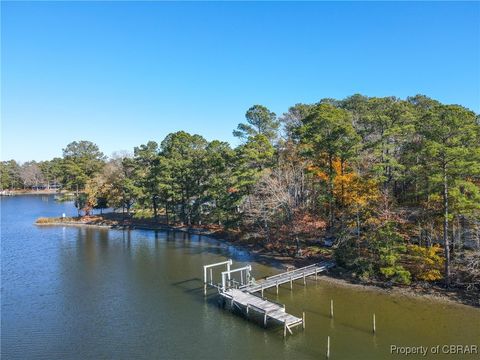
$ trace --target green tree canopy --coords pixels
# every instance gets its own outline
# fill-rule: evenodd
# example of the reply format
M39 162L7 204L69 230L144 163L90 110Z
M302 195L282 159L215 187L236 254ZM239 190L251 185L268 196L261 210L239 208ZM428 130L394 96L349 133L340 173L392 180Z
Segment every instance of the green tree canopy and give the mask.
M83 189L87 181L97 174L100 171L104 164L105 157L96 144L89 141L75 141L68 144L63 150L63 168L64 174L63 185L68 189L77 191Z
M276 117L276 114L270 111L269 109L262 105L255 105L247 110L245 117L248 123L240 123L235 131L233 131L233 135L242 139L247 140L258 135L263 135L272 143L278 136L278 132L280 124Z

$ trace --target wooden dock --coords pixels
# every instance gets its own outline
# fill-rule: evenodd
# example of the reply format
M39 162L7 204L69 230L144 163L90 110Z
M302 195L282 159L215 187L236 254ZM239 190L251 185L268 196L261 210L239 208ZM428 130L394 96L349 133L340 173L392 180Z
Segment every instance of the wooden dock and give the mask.
M323 263L319 263L296 269L295 269L265 278L263 281L255 282L245 285L240 288L250 293L261 291L263 297L263 291L272 287L276 287L278 294L278 287L283 284L290 283L290 289L294 288L293 287L293 281L301 279L303 280L303 284L306 285L306 278L310 276L314 275L316 279L318 274L333 266L333 263L329 262L325 262Z
M303 312L301 318L287 313L284 304L280 304L274 301L265 299L263 295L264 290L275 287L278 295L278 290L279 286L286 283L290 283L290 289L293 290L293 281L303 278L303 284L306 285L306 278L314 275L316 279L318 274L333 266L332 262L319 263L288 271L268 277L258 282L253 279L250 274L251 269L250 265L231 270L232 260L230 260L204 266L204 290L206 295L208 286L216 288L219 294L223 299L225 303L230 304L230 309L238 309L248 317L253 313L263 317L263 324L266 328L268 321L283 325L284 329L284 337L289 331L292 335L292 328L301 325L305 329L305 315ZM214 283L213 268L226 265L226 271L221 271L221 283ZM234 274L237 275L237 279L232 278ZM256 295L257 292L261 292L261 296Z

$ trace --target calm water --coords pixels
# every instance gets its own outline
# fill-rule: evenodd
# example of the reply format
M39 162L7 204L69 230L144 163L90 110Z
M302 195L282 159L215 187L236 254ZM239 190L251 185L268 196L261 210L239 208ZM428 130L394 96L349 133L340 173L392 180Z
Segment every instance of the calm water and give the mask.
M385 359L406 357L390 355L390 345L428 346L448 344L480 344L480 311L473 308L436 303L335 286L322 281L309 281L306 288L299 283L292 292L286 286L276 297L275 292L266 292L266 296L286 304L287 311L299 315L306 310L306 331L296 330L295 335L283 340L281 328L265 329L219 308L213 295L205 300L202 293L202 265L232 257L236 264L252 263L254 276L258 278L278 272L278 268L266 266L252 259L244 252L205 237L169 232L125 231L69 227L36 227L33 223L38 216L58 216L62 213L76 214L72 204L57 204L50 195L1 198L1 359L122 359L145 358L176 359L247 359L255 358L296 359L321 359L325 356L327 335L331 337L331 359ZM371 335L371 319L373 311L377 317L377 335ZM331 320L328 315L330 299L335 302L335 319ZM441 358L460 359L474 356L449 355ZM419 355L406 358L425 358Z

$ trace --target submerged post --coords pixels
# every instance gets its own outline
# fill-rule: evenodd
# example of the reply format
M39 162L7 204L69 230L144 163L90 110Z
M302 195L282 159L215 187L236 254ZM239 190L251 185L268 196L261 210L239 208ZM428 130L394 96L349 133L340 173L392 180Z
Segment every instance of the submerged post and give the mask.
M284 330L283 335L284 339L286 337L287 329L287 322L285 319L284 324Z
M327 336L327 347L326 358L329 359L330 355L330 338L331 337Z
M302 312L302 326L304 330L305 328L305 312Z
M373 332L375 335L376 331L376 317L374 312L373 317Z
M207 294L207 267L205 266L203 266L204 270L204 296L208 295Z
M330 306L330 316L332 319L334 315L333 304L333 299L331 299Z

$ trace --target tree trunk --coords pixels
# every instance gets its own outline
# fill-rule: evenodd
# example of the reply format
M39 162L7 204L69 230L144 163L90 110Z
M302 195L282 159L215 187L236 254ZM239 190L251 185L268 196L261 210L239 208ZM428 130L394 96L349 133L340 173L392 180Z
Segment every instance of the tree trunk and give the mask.
M447 170L447 166L444 161L443 168L443 199L444 213L443 230L443 234L445 257L445 276L446 286L449 287L450 285L450 245L448 233L449 222L448 221L449 210L448 195L448 185Z
M169 225L169 214L168 207L168 203L165 203L165 210L166 220L166 224Z
M357 210L356 214L357 236L357 242L361 241L360 240L360 224L359 211Z
M332 156L329 156L329 228L331 229L333 226L334 219L333 208L333 198L334 200L333 191L333 186L334 188L333 181L333 161Z
M79 202L79 188L77 183L76 185L76 197L78 206L77 207L77 214L79 218L80 216L80 208L79 208L80 206L78 200Z
M158 209L156 197L157 196L153 196L152 199L152 204L154 215L154 219L157 220L158 214Z
M342 179L341 188L341 207L343 210L345 202L344 196L345 196L344 182ZM342 158L341 162L341 166L340 168L341 174L340 174L343 178L344 172L344 166L345 162Z

